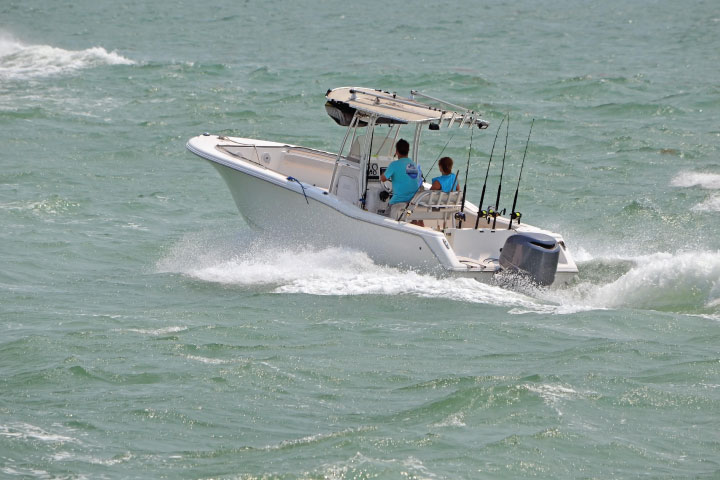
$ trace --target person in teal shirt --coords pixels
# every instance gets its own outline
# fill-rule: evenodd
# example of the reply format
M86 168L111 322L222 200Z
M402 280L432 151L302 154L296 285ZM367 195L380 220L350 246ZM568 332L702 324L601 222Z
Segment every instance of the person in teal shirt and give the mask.
M390 163L388 167L380 177L381 181L391 181L393 185L393 194L389 202L391 209L390 218L397 218L406 204L411 200L422 184L422 175L418 166L408 157L409 149L409 144L405 139L400 139L396 144L396 151L395 155L398 159Z
M443 192L460 191L459 184L457 180L457 175L452 173L453 161L450 157L444 157L439 160L438 166L443 175L432 179L431 186L431 190L442 190Z

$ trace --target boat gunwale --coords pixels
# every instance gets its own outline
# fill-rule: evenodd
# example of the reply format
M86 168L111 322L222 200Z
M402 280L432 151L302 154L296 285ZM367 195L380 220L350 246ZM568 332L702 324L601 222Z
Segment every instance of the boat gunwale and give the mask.
M429 237L441 240L446 237L443 233L421 227L410 223L402 222L370 212L362 210L330 193L327 189L299 181L291 181L284 175L263 165L237 157L238 160L230 159L226 160L219 157L215 157L191 144L194 139L202 139L206 136L197 136L192 138L187 142L186 147L190 152L204 159L252 176L259 179L287 189L299 195L304 195L329 207L348 217L385 227L425 237ZM298 183L302 183L302 188ZM259 167L263 167L261 171Z

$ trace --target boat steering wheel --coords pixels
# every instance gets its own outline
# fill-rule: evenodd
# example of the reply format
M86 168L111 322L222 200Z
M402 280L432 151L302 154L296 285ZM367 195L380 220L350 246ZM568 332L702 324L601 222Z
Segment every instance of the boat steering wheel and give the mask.
M393 192L392 183L389 179L385 181L380 181L380 184L384 190L385 191L389 194L392 195Z

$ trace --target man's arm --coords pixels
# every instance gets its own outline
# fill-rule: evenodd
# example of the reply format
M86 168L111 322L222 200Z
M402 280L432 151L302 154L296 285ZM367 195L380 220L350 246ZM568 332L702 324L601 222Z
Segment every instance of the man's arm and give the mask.
M385 182L389 180L392 181L391 178L393 175L393 166L394 162L391 162L388 166L384 173L381 173L380 177L380 181ZM385 173L389 173L390 178L388 178L385 174Z

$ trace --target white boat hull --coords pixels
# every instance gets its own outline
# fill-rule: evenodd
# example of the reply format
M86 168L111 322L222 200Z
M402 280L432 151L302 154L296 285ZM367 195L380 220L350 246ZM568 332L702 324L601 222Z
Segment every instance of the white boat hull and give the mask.
M342 246L367 252L376 262L426 269L439 267L438 261L431 249L420 235L351 217L336 208L309 195L306 201L302 193L290 189L223 165L213 163L228 186L240 212L249 225L287 243L302 245L308 244L317 247Z
M311 245L320 248L331 246L347 247L365 252L377 263L423 271L472 277L482 281L490 281L499 268L497 260L499 248L493 247L497 252L490 252L486 261L469 261L458 255L443 232L421 227L366 211L354 204L330 193L326 189L296 180L266 167L260 159L265 157L259 141L247 139L226 139L222 137L203 135L190 140L187 146L190 151L212 163L226 183L240 212L249 225L286 244ZM255 142L255 157L239 159L216 148L222 139L242 143ZM565 265L559 265L554 283L564 283L578 272L568 253ZM455 230L457 242L472 229ZM513 231L492 231L495 237L512 235ZM264 146L297 148L292 146L265 142ZM466 203L466 211L478 212L475 206ZM523 224L522 230L533 229Z

